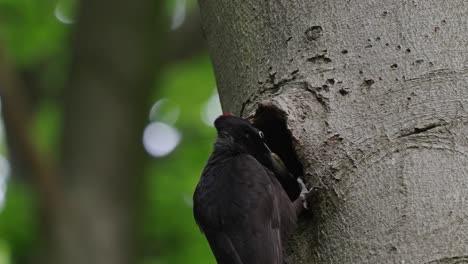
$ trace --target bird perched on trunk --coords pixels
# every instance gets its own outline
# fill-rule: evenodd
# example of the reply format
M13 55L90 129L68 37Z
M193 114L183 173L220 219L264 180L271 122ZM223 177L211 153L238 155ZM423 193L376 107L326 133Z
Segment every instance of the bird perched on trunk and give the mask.
M263 133L245 120L226 113L216 119L215 124L218 134L214 149L205 167L194 194L194 216L197 223L206 237L217 262L221 264L285 264L285 251L287 240L296 226L297 216L303 208L303 202L308 192L304 185L301 186L303 191L301 196L294 203L290 200L278 181L277 177L285 175L275 175L275 172L285 174L284 164L277 161L278 157L274 155L265 143Z

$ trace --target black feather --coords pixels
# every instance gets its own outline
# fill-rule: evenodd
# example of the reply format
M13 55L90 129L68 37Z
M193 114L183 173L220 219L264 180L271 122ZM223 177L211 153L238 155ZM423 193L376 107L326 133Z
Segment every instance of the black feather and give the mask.
M213 152L209 159L194 193L194 216L197 223L205 235L218 262L222 264L240 263L247 264L259 263L278 264L284 264L286 242L296 226L297 217L295 207L281 186L275 174L261 163L261 159L269 154L263 146L261 138L256 136L259 131L241 118L223 116L217 120L215 124L218 131L218 138Z

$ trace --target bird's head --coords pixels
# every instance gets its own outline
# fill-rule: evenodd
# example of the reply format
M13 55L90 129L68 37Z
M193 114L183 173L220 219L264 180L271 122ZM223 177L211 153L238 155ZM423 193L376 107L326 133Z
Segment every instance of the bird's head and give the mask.
M231 114L223 114L216 119L214 123L216 129L218 133L218 140L228 144L233 148L235 148L252 155L256 156L262 153L267 154L271 153L271 151L266 144L264 140L264 136L263 132L256 128L246 120Z
M255 158L255 159L275 173L280 178L286 180L290 180L292 176L283 162L277 154L273 153L266 143L263 132L255 127L246 120L231 114L223 114L216 119L214 123L218 133L218 137L217 144L220 151L230 151L247 153Z

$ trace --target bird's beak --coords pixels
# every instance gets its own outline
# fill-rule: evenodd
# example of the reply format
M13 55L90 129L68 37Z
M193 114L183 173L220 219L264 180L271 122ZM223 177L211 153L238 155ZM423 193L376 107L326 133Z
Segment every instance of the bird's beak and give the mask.
M271 150L266 143L264 143L265 148L271 153L273 152Z
M272 152L270 154L270 157L272 165L273 172L275 172L281 179L285 180L294 179L294 175L290 174L286 166L279 156L276 154Z

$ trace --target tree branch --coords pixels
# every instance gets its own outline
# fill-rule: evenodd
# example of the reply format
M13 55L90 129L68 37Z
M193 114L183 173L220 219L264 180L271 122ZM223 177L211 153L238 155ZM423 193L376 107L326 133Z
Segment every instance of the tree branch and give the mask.
M58 263L81 264L96 264L101 263L128 264L137 263L137 232L141 186L146 158L141 142L141 138L150 104L149 95L159 68L162 63L159 55L164 33L162 1L144 0L127 1L123 0L82 0L74 39L73 56L70 77L65 90L63 144L61 170L66 197L67 211L57 219L60 226L54 246Z
M28 133L30 130L30 118L27 108L27 101L25 97L21 92L24 91L22 83L15 73L6 57L4 50L0 46L0 96L2 100L2 113L10 154L13 170L16 175L26 175L31 177L32 183L36 185L40 200L41 207L45 210L44 217L49 216L58 206L59 189L57 183L56 167L54 166L54 162L38 150Z

